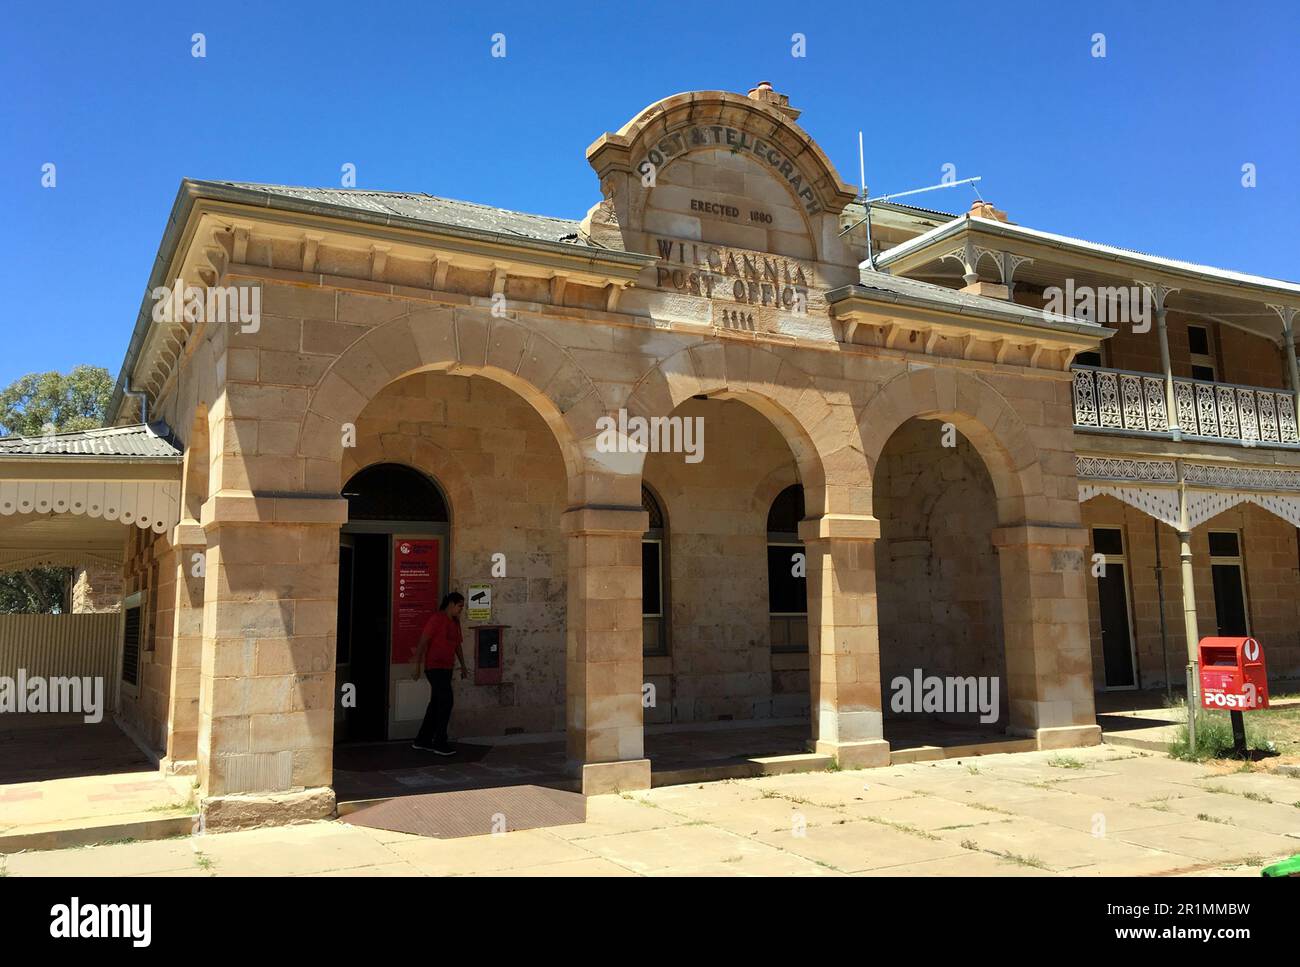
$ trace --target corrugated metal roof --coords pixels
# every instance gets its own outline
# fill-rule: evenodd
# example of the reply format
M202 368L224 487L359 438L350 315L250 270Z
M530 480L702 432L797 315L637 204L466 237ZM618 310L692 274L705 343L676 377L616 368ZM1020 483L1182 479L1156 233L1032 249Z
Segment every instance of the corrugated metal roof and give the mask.
M876 266L888 266L916 251L922 251L941 241L950 245L952 237L974 229L1040 243L1061 249L1070 249L1113 260L1132 268L1143 266L1174 271L1247 286L1300 292L1300 283L1287 280L1270 278L1161 256L1030 228L1026 226L992 220L966 214L886 250L876 257Z
M511 211L481 204L433 196L421 193L392 192L339 188L318 188L219 181L213 183L249 191L389 215L395 215L433 223L486 231L512 233L522 237L546 241L565 241L591 248L578 237L579 221Z
M0 437L0 458L7 456L38 456L61 455L85 457L167 459L181 460L182 450L177 444L170 429L165 423L158 422L37 436L12 435Z
M971 294L925 281L862 268L859 282L833 290L827 296L831 302L838 301L837 297L854 291L871 290L896 297L895 301L929 304L950 310L978 316L994 316L1077 331L1097 330L1100 334L1106 334L1106 329L1099 324L1063 316L1005 300Z

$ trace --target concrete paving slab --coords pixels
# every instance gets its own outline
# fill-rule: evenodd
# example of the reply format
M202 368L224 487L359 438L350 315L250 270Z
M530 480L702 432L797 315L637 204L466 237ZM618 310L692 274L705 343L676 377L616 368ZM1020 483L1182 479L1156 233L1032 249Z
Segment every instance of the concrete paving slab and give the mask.
M599 857L589 858L471 874L475 876L538 877L635 877L640 875L609 860Z
M661 811L671 811L686 821L704 821L713 826L744 835L750 835L762 832L789 830L798 826L827 825L844 821L846 817L839 809L796 800L771 790L762 790L766 794L760 798L742 800L721 811L712 803L695 803L688 800L681 800L659 806Z
M1091 865L1141 860L1156 852L1154 848L1135 846L1129 840L1119 841L1114 836L1098 837L1050 823L1018 816L1014 822L979 826L971 829L937 833L946 840L974 844L979 850L1011 858L1018 857L1029 864L1060 872ZM1187 857L1168 856L1169 869L1192 864Z
M7 857L6 870L13 875L115 877L179 872L197 868L190 837L178 839L13 854Z
M860 877L958 877L1048 877L1060 875L1050 871L1027 866L982 852L966 850L961 853L926 861L858 872L850 875Z
M900 831L887 825L867 820L858 820L832 826L811 828L801 838L786 833L759 834L759 840L847 873L884 868L957 855L964 851L955 843Z
M1136 774L1119 774L1104 776L1092 776L1069 782L1070 792L1090 795L1113 801L1134 804L1157 802L1196 794L1196 785Z
M581 840L583 848L637 873L646 874L689 866L718 863L736 863L765 858L773 862L779 862L773 854L779 852L776 847L720 829L700 824L663 829L647 830Z
M853 819L872 819L890 824L915 827L930 832L940 829L959 828L1008 821L1009 817L936 796L917 796L904 799L876 802L853 803L843 807L843 812Z
M306 874L311 876L334 877L402 877L421 876L420 870L411 864L403 862L390 863L321 871L316 873Z
M797 855L783 852L773 852L759 855L749 854L739 855L720 862L701 864L692 864L651 871L646 876L719 877L770 877L774 876L815 877L840 877L844 874Z
M1300 809L1293 805L1250 800L1238 795L1211 794L1203 796L1194 796L1170 801L1168 807L1173 813L1186 817L1197 817L1207 815L1224 820L1240 828L1296 838L1295 852L1300 853Z
M193 839L193 846L212 861L217 872L222 875L300 875L365 866L380 865L393 862L395 858L387 847L353 828L330 822L320 822L292 826L250 830L221 834L207 834Z
M910 790L876 777L879 770L857 770L850 772L800 775L783 777L771 777L749 781L753 789L770 792L778 791L785 796L804 800L814 805L830 807L856 802L883 801L905 798L913 794Z
M1139 775L1145 778L1161 780L1184 785L1194 783L1197 779L1214 774L1214 770L1205 765L1172 759L1166 755L1158 754L1136 754L1108 762L1104 767L1109 772L1125 775Z
M447 840L420 839L408 842L386 844L390 860L395 857L414 866L426 875L442 875L484 873L590 858L591 851L557 838L542 830L525 830L499 834Z
M1238 773L1211 774L1191 783L1194 787L1202 792L1212 792L1217 786L1236 794L1249 793L1266 796L1272 801L1282 803L1291 803L1300 802L1300 779L1288 776L1258 773Z
M1063 796L1047 793L1041 797L1016 801L1014 808L1017 817L1027 817L1088 834L1098 830L1105 834L1131 829L1154 827L1179 822L1180 816L1159 810L1089 795L1063 790L1069 794Z
M1271 833L1245 829L1230 825L1192 819L1175 824L1153 828L1127 831L1114 835L1124 842L1147 848L1158 849L1209 862L1222 863L1243 861L1248 857L1260 857L1264 863L1287 857L1300 852L1300 841Z
M687 800L676 800L672 808L650 801L648 796L637 794L625 799L617 794L587 798L587 818L585 823L547 828L550 834L564 840L575 841L627 832L687 825L692 819L676 810L679 803Z

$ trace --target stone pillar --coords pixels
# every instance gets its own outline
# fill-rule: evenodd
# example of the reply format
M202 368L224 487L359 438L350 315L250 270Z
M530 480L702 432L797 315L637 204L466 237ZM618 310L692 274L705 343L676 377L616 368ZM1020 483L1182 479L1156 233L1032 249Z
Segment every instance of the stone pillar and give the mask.
M166 734L166 753L160 764L161 772L170 775L194 775L197 768L200 676L203 638L203 596L206 567L206 537L201 524L195 520L184 520L173 530L172 543L175 554L175 568L172 653Z
M880 522L872 516L829 515L800 522L799 535L807 553L809 673L814 752L832 755L843 769L889 765L890 751L883 734L878 618L875 575L875 543L880 534Z
M566 668L566 709L568 768L581 777L584 795L650 788L650 762L644 755L642 689L641 540L648 526L648 514L643 510L582 507L567 511L562 518L562 530L568 537Z
M335 805L332 776L339 527L347 518L347 501L333 497L264 497L229 491L217 493L203 505L202 523L207 539L199 725L197 752L202 815L207 830L332 816Z
M1024 524L996 528L991 536L999 554L1010 722L1009 733L1035 737L1040 750L1098 744L1102 732L1096 723L1092 679L1092 662L1086 598L1087 529L1073 526Z

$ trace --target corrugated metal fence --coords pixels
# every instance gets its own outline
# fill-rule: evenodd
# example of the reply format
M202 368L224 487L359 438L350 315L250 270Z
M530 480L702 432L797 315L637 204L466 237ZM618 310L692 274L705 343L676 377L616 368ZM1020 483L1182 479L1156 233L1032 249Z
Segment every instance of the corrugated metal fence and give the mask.
M108 613L51 615L45 614L0 614L0 677L16 678L19 669L25 669L28 677L38 675L50 678L57 676L104 677L106 697L113 699L111 707L115 707L118 647L122 616L117 612Z

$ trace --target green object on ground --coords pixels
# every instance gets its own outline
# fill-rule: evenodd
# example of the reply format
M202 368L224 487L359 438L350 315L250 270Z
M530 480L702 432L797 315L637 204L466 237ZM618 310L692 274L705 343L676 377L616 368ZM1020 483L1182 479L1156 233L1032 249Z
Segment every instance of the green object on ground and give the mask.
M1300 854L1266 867L1263 869L1261 875L1265 877L1281 877L1300 876Z

